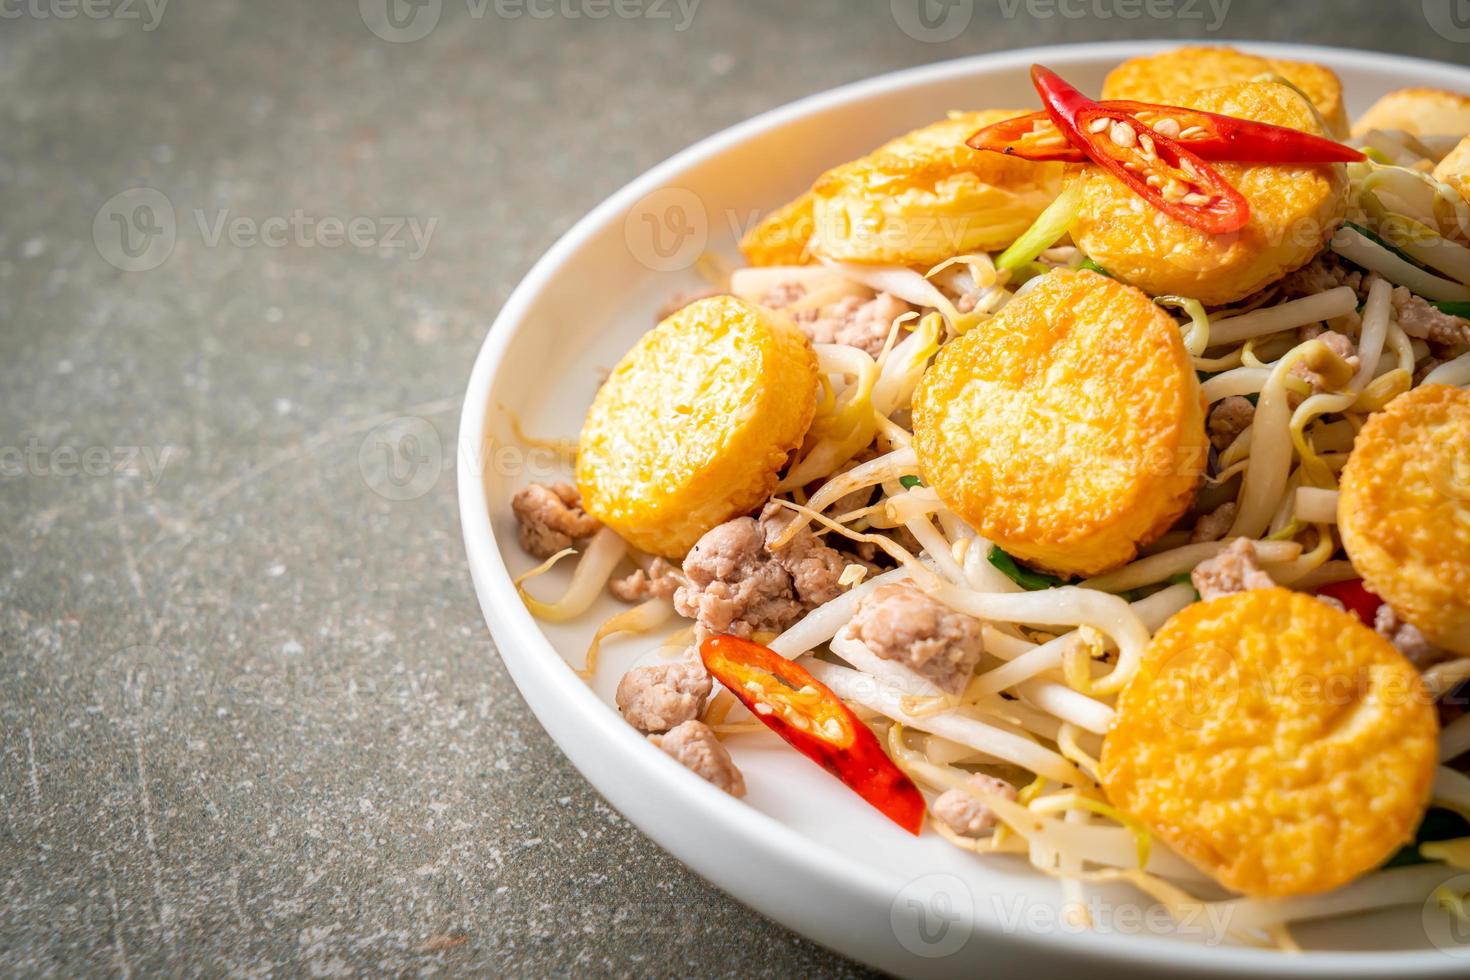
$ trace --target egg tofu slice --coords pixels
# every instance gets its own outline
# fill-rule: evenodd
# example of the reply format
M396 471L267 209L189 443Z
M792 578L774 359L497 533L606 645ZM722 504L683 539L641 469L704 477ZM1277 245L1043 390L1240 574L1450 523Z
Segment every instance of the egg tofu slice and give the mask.
M1354 135L1360 135L1371 130L1401 130L1417 136L1444 135L1462 135L1470 132L1470 95L1431 88L1407 88L1389 92L1374 103L1372 107L1354 122L1352 129Z
M914 395L914 443L924 478L951 510L1006 551L1042 568L1066 575L1094 575L1123 564L1175 522L1190 505L1206 461L1205 405L1177 323L1138 290L1089 271L1052 271L985 324L944 346Z
M1429 641L1461 655L1470 655L1470 390L1443 385L1422 385L1394 399L1383 411L1371 415L1358 434L1342 476L1338 511L1339 527L1347 554L1368 588L1383 598L1402 617L1421 630Z
M1098 773L1110 802L1140 820L1177 852L1227 887L1248 895L1280 897L1327 891L1370 871L1411 840L1428 802L1437 764L1438 728L1433 706L1414 667L1388 641L1347 614L1305 594L1269 587L1189 605L1162 626L1118 700L1116 722L1104 741Z
M1466 136L1436 167L1432 174L1434 178L1454 188L1465 200L1470 201L1470 136Z
M1082 189L1079 214L1072 228L1073 239L1092 258L1111 273L1152 295L1177 294L1193 297L1208 305L1226 305L1253 293L1312 260L1347 212L1348 179L1345 165L1276 165L1217 163L1213 167L1248 200L1251 208L1250 224L1234 234L1211 235L1160 212L1103 169L1093 166L1074 168ZM1278 125L1322 135L1310 106L1293 90L1275 82L1253 82L1199 91L1176 100L1184 106Z
M960 253L1001 250L1015 240L1059 193L1064 166L1057 163L1036 163L967 147L964 141L981 127L1026 113L1018 109L959 113L894 140L870 154L825 173L813 187L814 245L817 252L836 260L867 263L930 266Z
M818 363L808 340L789 319L727 295L692 302L656 326L627 353L595 396L580 435L576 477L584 509L644 552L681 559L706 530L753 509L769 498L789 454L800 445L816 411Z
M1124 99L1185 106L1180 99L1197 90L1260 80L1273 75L1285 80L1304 94L1320 114L1327 133L1338 139L1348 135L1348 123L1340 79L1331 69L1316 63L1286 61L1255 56L1232 48L1190 46L1130 59L1113 70L1104 81L1101 99Z
M809 247L814 228L813 195L809 192L765 216L741 238L738 246L751 266L788 266L808 264L814 261Z

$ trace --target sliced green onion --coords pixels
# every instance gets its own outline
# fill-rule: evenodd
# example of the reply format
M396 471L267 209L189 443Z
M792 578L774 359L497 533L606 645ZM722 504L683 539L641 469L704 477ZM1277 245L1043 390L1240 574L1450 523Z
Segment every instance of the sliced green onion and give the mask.
M1470 301L1434 301L1431 304L1447 315L1463 318L1470 319Z
M923 482L919 477L912 475L904 475L899 478L899 483L906 489L912 489L916 487L924 486Z
M1193 586L1192 573L1184 572L1169 576L1164 580L1167 585L1171 585L1180 584ZM1195 597L1194 601L1200 601L1202 597L1196 588L1194 592Z
M1173 585L1182 584L1192 586L1192 576L1188 571L1171 575L1159 582L1128 590L1118 594L1130 603L1137 602ZM1201 597L1197 590L1194 590L1194 601L1200 601Z
M1404 286L1426 299L1458 302L1470 300L1470 287L1429 273L1412 260L1399 253L1391 246L1375 239L1372 233L1356 225L1345 224L1337 230L1329 244L1332 250L1354 264L1378 274L1392 284Z
M1084 257L1080 264L1079 268L1094 272L1110 278L1116 278L1104 268L1089 257Z
M1360 196L1365 209L1374 220L1378 232L1367 232L1373 240L1429 272L1463 283L1470 283L1470 249L1446 238L1434 228L1411 216L1386 210L1373 192L1365 192ZM1389 244L1383 234L1394 227L1402 229L1404 238L1400 244Z
M1030 592L1052 588L1064 584L1062 579L1054 576L1029 570L1019 565L1014 558L998 546L992 545L987 556L990 563L1014 582Z
M1363 225L1348 221L1342 227L1354 230L1366 238L1371 242L1388 251L1404 261L1426 271L1430 271L1409 254L1381 237L1377 232ZM1373 195L1364 194L1365 198ZM1384 212L1385 218L1388 212Z
M1074 181L1045 209L1022 235L995 260L996 269L1013 271L1033 262L1047 249L1051 247L1067 233L1077 215L1081 196L1080 184Z
M1403 847L1386 862L1384 868L1429 863L1419 852L1420 846L1427 843L1454 839L1470 835L1470 822L1452 810L1432 806L1426 811L1417 831L1413 842Z

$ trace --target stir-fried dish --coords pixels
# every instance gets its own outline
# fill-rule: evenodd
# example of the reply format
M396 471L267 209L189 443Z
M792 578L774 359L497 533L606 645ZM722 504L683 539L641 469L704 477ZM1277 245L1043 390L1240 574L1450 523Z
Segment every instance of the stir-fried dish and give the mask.
M1236 941L1292 948L1289 923L1438 898L1448 914L1467 918L1467 898L1445 884L1470 863L1470 359L1470 95L1421 89L1389 93L1350 128L1339 81L1329 69L1222 49L1178 49L1119 65L1095 100L1039 65L1031 72L1041 107L956 112L818 176L808 193L767 216L740 243L748 266L717 274L707 295L679 298L597 389L575 448L575 482L526 485L512 501L524 549L546 562L517 581L530 610L549 622L580 618L608 589L628 607L599 626L584 671L596 675L598 645L612 634L647 636L649 651L618 682L615 701L627 722L692 771L738 797L746 783L724 741L740 733L772 731L909 833L936 833L979 859L1024 860L1057 879L1080 915L1089 885L1124 881L1181 916L1197 901L1223 902ZM561 598L536 598L526 581L575 554L575 569Z

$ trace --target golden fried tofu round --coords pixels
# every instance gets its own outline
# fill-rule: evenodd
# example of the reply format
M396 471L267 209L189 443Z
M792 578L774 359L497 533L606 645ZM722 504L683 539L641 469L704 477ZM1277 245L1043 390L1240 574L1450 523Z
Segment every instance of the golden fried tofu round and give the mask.
M815 248L820 254L844 261L881 264L930 265L964 252L1001 250L1017 238L1059 193L1064 165L1032 162L967 147L964 141L980 128L1025 113L1019 109L960 113L889 142L871 154L827 172L814 185Z
M1279 77L1302 92L1320 113L1328 134L1340 138L1348 134L1348 124L1340 79L1332 70L1320 64L1263 58L1228 47L1194 47L1180 48L1128 60L1112 71L1105 80L1101 99L1127 99L1164 104L1185 105L1180 99L1197 90Z
M1111 273L1153 295L1178 294L1195 298L1207 305L1225 305L1249 295L1310 261L1346 214L1348 181L1344 165L1259 165L1217 162L1213 167L1246 198L1252 208L1249 224L1236 233L1213 235L1184 224L1153 207L1105 170L1094 166L1078 167L1075 178L1083 187L1079 211L1071 232L1075 241L1092 258ZM1176 100L1185 106L1322 134L1309 105L1295 91L1279 83L1255 82L1204 90Z
M807 264L813 261L809 246L814 227L813 208L813 195L809 192L765 216L740 239L739 248L751 266L785 266Z
M1371 130L1401 130L1417 136L1436 135L1462 135L1470 131L1470 95L1431 88L1407 88L1390 92L1382 97L1366 112L1354 122L1352 129L1353 135L1360 135Z
M575 474L584 509L644 552L681 559L707 529L759 506L772 492L789 453L800 445L816 410L818 364L809 342L789 319L726 295L691 302L647 333L618 364L596 395L582 428Z
M1188 605L1162 626L1118 700L1116 722L1104 741L1098 774L1110 802L1139 819L1180 854L1227 887L1252 896L1286 896L1325 892L1375 868L1412 838L1429 799L1437 763L1438 729L1434 709L1416 669L1389 642L1348 614L1305 594L1269 587Z
M1433 173L1434 178L1452 187L1466 200L1470 202L1470 136L1466 136L1436 167Z
M1177 323L1139 291L1089 271L1053 271L987 323L944 346L913 397L914 442L923 475L947 506L990 540L1016 556L1048 570L1069 575L1094 575L1125 563L1183 514L1193 498L1207 455L1203 398Z
M1355 440L1349 460L1342 473L1338 512L1339 527L1347 554L1366 586L1385 600L1404 619L1421 630L1431 642L1462 655L1470 655L1470 390L1436 384L1417 387L1391 401L1386 409L1370 416Z

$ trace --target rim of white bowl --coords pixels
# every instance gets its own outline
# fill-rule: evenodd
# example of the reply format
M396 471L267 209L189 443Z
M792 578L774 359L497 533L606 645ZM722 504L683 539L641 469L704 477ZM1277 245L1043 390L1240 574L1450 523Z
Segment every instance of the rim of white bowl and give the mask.
M456 471L462 530L472 577L498 652L523 694L528 675L558 689L594 737L607 740L614 750L641 754L666 799L705 826L727 846L773 851L794 873L808 874L879 903L888 901L901 884L875 869L846 862L838 852L695 778L639 735L578 676L548 640L519 598L495 541L482 473L476 462L490 412L488 396L511 341L537 296L553 282L561 265L596 233L622 218L640 198L666 184L672 176L763 131L832 107L857 102L881 93L969 74L977 68L1025 70L1040 59L1057 66L1129 57L1180 46L1241 46L1285 58L1337 61L1349 56L1365 68L1431 78L1451 75L1470 88L1470 69L1427 59L1344 48L1223 38L1075 43L984 53L883 74L810 95L767 111L704 138L639 175L583 216L552 245L517 285L494 320L473 365L461 410ZM1234 976L1257 973L1312 977L1432 977L1464 975L1466 962L1438 951L1309 951L1298 955L1248 948L1200 945L1138 939L1126 942L1085 932L1064 931L1043 936L1020 931L1002 931L982 919L975 920L975 935L1024 949L1069 952L1106 965L1188 970L1198 976Z

